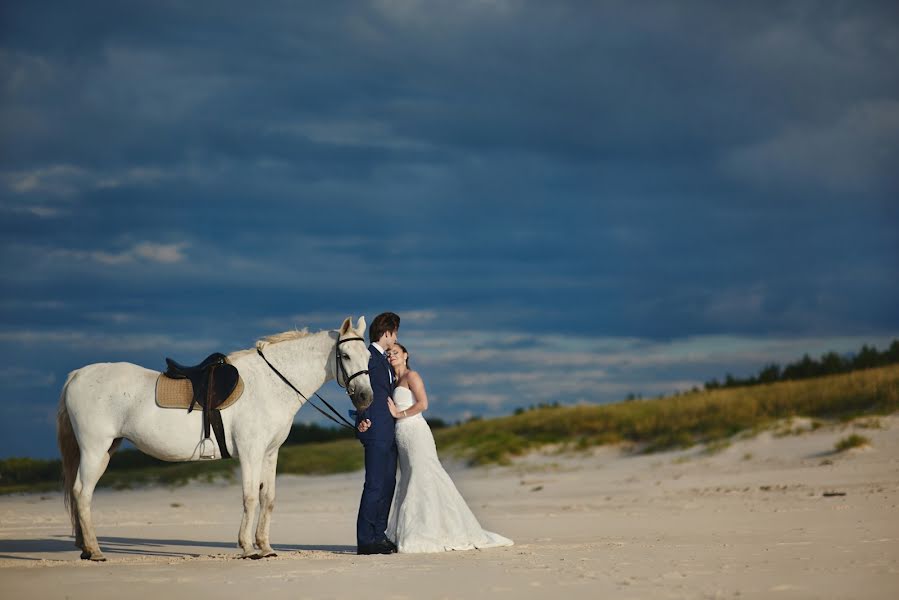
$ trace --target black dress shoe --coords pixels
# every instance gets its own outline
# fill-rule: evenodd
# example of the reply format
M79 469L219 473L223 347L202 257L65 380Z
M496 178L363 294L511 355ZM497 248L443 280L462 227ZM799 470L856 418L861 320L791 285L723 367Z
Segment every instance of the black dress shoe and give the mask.
M394 551L384 541L380 541L373 544L367 545L360 545L357 550L357 555L392 554Z
M390 549L392 553L397 553L398 549L395 543L390 540L386 538L382 542Z

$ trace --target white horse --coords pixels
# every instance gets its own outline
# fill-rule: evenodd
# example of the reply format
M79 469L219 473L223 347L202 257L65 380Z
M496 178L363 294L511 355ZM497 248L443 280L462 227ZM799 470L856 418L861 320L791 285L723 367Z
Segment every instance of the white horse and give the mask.
M202 431L202 410L187 411L159 408L155 402L155 384L159 373L130 363L94 363L70 373L61 394L57 420L57 434L64 474L64 498L70 513L77 546L82 549L81 559L104 560L91 521L91 500L96 485L122 439L128 439L143 452L165 461L192 461L200 459ZM221 412L227 447L232 455L239 458L243 492L243 514L238 539L244 557L255 558L275 555L269 540L270 521L275 499L276 464L280 445L287 439L295 415L306 400L292 390L254 348L233 353L227 358L237 368L244 383L243 393L238 402ZM365 409L373 399L368 373L369 352L364 341L365 321L362 316L354 329L348 317L338 331L322 331L312 334L299 330L275 335L256 342L270 363L307 397L333 378L346 389L357 409ZM249 531L259 502L259 517L255 534L256 554ZM221 458L217 446L214 458Z

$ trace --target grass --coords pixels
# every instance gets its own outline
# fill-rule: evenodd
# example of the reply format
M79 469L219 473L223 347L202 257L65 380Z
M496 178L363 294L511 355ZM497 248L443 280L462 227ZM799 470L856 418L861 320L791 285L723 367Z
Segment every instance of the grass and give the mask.
M876 417L899 411L899 365L813 379L737 388L698 391L652 400L638 400L605 405L545 406L501 418L473 420L461 425L434 430L435 440L442 454L465 459L470 465L509 464L514 457L549 444L575 451L612 443L630 443L637 451L652 452L704 444L716 450L724 447L729 436L743 432L758 431L786 418L811 417L813 430L827 421L848 421L862 416L870 428L880 425ZM235 477L237 460L190 463L160 463L131 450L117 454L99 485L121 487L158 484L177 485L193 479L209 480ZM278 473L311 475L357 471L363 467L362 447L353 438L281 447ZM9 459L0 461L0 493L59 489L59 461L36 461L32 459Z
M475 421L434 433L439 448L465 458L472 464L508 463L511 458L548 443L563 443L582 448L610 443L631 442L646 452L689 447L695 444L717 442L745 430L758 430L790 417L809 417L815 420L849 420L861 416L889 414L899 410L899 366L892 366L815 379L747 387L694 392L659 399L572 407L546 407L503 418Z
M358 471L363 468L363 456L362 449L358 441L354 439L329 442L299 445L293 446L283 446L280 452L277 469L278 473L301 475L317 475L350 472Z
M870 445L870 441L867 437L857 434L852 434L839 440L835 445L835 450L838 452L843 452L853 448L856 448Z

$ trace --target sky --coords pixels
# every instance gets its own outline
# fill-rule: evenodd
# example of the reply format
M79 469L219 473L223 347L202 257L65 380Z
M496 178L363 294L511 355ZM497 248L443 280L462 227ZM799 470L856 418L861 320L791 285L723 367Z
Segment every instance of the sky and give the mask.
M395 310L403 318L399 336L429 390L429 415L449 421L502 415L539 403L603 403L682 391L716 377L753 375L766 364L873 345L883 350L899 334L899 5L893 2L623 2L479 0L394 0L311 2L58 2L7 0L0 13L0 456L55 457L55 411L67 373L92 362L126 361L162 370L165 355L189 364L213 352L251 348L259 337L293 328L334 329L346 318ZM349 401L333 383L322 394L349 409ZM322 422L308 406L296 421Z

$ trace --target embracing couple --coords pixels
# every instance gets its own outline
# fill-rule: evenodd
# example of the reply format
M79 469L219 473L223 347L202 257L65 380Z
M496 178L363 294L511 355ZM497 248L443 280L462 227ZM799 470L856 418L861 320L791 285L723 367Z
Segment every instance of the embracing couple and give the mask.
M409 352L396 340L401 318L393 312L378 314L369 327L370 350L369 373L373 395L371 406L356 415L357 436L364 448L365 482L357 519L357 554L388 554L396 552L437 552L512 545L512 541L497 534L483 530L439 461L433 436L422 414L429 406L423 381L419 374L409 368ZM396 478L398 463L400 472L399 483Z

